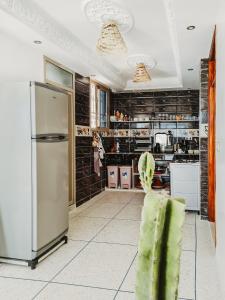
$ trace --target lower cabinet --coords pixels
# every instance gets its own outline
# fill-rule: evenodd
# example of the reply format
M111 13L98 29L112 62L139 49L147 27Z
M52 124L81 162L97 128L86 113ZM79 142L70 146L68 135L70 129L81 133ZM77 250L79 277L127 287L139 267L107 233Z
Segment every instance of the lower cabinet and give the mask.
M174 197L183 197L186 201L186 209L191 210L200 211L200 167L199 163L170 163L171 181L171 195Z

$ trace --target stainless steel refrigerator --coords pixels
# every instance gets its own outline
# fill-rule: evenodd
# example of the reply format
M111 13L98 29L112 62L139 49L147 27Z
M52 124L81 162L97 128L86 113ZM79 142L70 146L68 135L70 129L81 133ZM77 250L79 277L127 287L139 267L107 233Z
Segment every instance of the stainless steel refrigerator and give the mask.
M61 243L67 241L66 235L68 228L69 179L68 117L69 95L62 90L41 83L31 82L26 83L0 84L0 204L0 261L18 261L25 262L34 269L40 257L49 252L52 248Z

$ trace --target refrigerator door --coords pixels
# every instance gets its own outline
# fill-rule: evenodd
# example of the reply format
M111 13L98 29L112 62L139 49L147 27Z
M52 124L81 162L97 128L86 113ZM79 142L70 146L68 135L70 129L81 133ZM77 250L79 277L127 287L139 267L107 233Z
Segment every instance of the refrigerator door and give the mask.
M52 87L47 86L46 84L36 83L31 83L31 97L32 131L32 137L37 137L35 136L39 134L54 133L59 133L68 134L68 113L69 99L69 95L59 89Z
M57 135L48 135L46 136L42 135L37 137L37 139L32 139L32 146L33 166L32 170L33 190L33 219L32 250L36 252L38 251L48 244L53 241L61 234L67 230L68 226L68 212L69 190L69 169L68 146L67 136L60 135L57 139Z

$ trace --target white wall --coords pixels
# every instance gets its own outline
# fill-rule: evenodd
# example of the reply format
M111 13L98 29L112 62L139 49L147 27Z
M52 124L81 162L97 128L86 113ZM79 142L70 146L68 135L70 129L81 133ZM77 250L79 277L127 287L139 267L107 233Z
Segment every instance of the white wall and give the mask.
M18 40L14 37L10 35L0 31L0 82L5 81L25 81L30 80L43 81L43 54L34 47L28 45Z
M217 25L217 36L216 45L217 67L216 92L217 94L216 99L217 103L216 114L216 137L217 141L216 164L216 218L217 240L217 261L219 273L221 281L221 287L223 290L223 297L225 300L225 23L221 23Z

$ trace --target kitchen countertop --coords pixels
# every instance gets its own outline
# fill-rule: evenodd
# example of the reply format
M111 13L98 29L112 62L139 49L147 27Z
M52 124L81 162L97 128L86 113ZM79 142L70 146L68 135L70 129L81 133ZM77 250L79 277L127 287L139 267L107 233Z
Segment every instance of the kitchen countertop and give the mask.
M193 165L200 165L200 162L198 161L194 162L171 162L171 164L176 165L183 165L181 164L186 165L188 164Z

